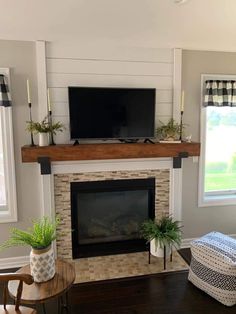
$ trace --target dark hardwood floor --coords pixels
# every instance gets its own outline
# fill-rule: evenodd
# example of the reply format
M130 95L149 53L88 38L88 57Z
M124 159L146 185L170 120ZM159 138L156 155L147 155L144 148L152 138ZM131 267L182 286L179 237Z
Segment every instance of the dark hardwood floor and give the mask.
M188 271L179 271L159 274L104 281L80 284L74 285L69 294L69 302L71 305L72 314L159 314L192 314L219 314L236 313L236 307L225 307L191 284L187 279L188 275ZM57 302L51 302L46 304L46 309L48 314L57 314ZM190 258L189 250L184 249L181 255L185 255L186 260ZM39 314L43 313L41 307L37 308Z
M228 308L222 305L195 287L187 280L188 271L181 271L179 272L158 274L121 280L117 280L108 282L78 285L72 289L70 295L73 306L73 313L88 314L149 314L160 313L164 314L171 313L179 313L188 314L193 313L204 314L202 313L215 314L236 313L236 308Z

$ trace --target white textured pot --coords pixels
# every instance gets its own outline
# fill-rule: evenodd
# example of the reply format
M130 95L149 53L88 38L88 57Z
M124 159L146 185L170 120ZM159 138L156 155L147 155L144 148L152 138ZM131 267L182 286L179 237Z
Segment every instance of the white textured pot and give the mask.
M50 244L50 246L44 249L33 249L32 247L30 254L30 266L31 274L33 277L35 282L44 282L49 280L54 277L55 273L55 262L53 248Z
M151 239L150 246L150 252L153 256L160 257L164 257L164 248L161 248L158 241L155 240L157 239L153 239L152 241ZM170 247L166 247L166 256L170 256L171 251Z
M48 146L49 144L49 137L48 133L39 133L39 146Z

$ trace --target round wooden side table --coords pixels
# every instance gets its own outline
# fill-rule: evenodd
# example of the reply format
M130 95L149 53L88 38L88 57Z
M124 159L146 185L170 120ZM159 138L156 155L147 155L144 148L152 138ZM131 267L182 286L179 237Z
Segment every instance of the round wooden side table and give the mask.
M50 280L46 282L40 283L36 283L34 282L31 286L23 284L23 289L21 301L22 304L42 304L44 313L46 313L45 302L53 299L58 298L58 312L62 311L62 309L66 307L69 312L68 296L68 292L72 285L75 279L75 271L74 266L70 263L64 260L56 259L56 272L54 277ZM11 281L8 285L9 292L12 297L16 298L18 283L17 281ZM26 265L18 270L17 273L30 273L30 265Z

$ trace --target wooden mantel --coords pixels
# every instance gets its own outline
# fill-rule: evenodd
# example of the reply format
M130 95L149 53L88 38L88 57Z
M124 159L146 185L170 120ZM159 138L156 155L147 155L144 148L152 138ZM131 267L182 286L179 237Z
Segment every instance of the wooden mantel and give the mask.
M48 157L52 161L98 160L111 159L145 158L168 157L176 157L199 156L200 154L200 143L188 143L185 142L181 143L175 143L171 144L167 143L157 143L153 144L149 143L132 143L100 144L81 144L73 146L72 144L67 144L43 147L35 146L34 147L28 146L23 146L21 150L22 154L22 162L38 162L38 157Z

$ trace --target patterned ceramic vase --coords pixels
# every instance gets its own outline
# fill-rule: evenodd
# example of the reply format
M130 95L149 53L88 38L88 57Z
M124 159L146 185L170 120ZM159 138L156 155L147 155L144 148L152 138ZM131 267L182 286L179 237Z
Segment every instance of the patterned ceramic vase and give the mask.
M34 249L32 248L30 255L30 264L31 274L33 277L35 282L44 282L49 280L54 277L55 273L55 262L53 248L50 244L50 246L44 249Z

